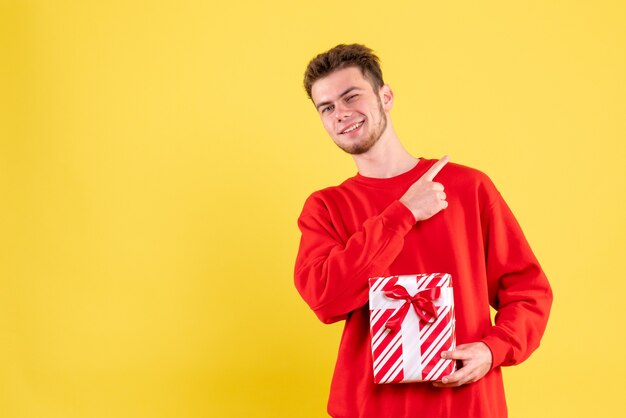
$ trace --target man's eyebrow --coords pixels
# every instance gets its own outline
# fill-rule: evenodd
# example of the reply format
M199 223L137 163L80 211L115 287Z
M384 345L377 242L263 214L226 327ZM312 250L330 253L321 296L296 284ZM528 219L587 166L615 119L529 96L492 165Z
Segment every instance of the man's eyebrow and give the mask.
M344 96L354 90L360 89L359 87L353 86L348 88L339 95L339 99L340 98ZM319 109L319 108L327 105L332 103L329 101L324 101L326 102L322 102L316 105L316 109L320 110Z

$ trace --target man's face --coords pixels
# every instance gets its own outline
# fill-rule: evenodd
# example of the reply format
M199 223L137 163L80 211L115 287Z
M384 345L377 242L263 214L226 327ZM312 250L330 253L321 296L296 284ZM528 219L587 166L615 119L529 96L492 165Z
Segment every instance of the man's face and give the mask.
M349 67L336 71L316 81L312 86L311 95L326 130L337 145L346 152L355 155L362 154L368 151L378 140L386 129L387 119L380 96L381 92L374 92L372 86L357 67ZM385 86L381 90L389 88Z

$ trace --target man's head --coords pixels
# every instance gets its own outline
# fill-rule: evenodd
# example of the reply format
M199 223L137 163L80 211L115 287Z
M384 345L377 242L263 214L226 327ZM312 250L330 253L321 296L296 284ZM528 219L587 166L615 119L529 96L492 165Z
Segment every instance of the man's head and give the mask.
M393 94L390 88L383 81L378 59L369 48L361 45L339 45L329 51L319 55L310 62L305 73L305 87L319 114L325 128L337 146L349 154L358 155L366 153L374 146L387 130L387 112L392 108Z
M311 92L313 84L319 79L327 76L333 72L348 67L354 67L359 68L364 77L366 77L370 83L375 93L384 85L380 63L378 58L371 49L363 45L357 44L346 45L340 44L326 52L319 54L309 62L304 77L304 86L308 96L312 101L312 96Z

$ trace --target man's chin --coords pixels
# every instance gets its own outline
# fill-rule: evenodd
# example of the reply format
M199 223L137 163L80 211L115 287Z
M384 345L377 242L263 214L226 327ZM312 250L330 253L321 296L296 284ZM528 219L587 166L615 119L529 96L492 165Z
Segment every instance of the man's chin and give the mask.
M344 149L345 152L351 155L360 155L364 154L370 150L371 149L371 145L370 147L359 147L352 149Z
M354 156L364 154L371 150L376 144L382 136L387 126L387 121L384 117L378 125L379 129L374 132L370 132L370 136L361 142L357 142L357 141L345 143L335 142L337 146L347 153ZM382 108L380 110L382 114L384 114Z
M344 144L336 143L337 146L345 152L351 155L360 155L365 153L369 151L375 144L378 140L371 140L371 139L366 142L362 143L354 143Z

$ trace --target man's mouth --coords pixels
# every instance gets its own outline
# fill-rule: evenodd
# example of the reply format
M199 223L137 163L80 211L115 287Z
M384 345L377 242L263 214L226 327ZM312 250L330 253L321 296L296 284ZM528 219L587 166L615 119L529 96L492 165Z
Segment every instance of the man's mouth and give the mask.
M340 132L340 134L347 134L355 131L361 127L364 123L366 121L361 121L351 125L347 128Z

